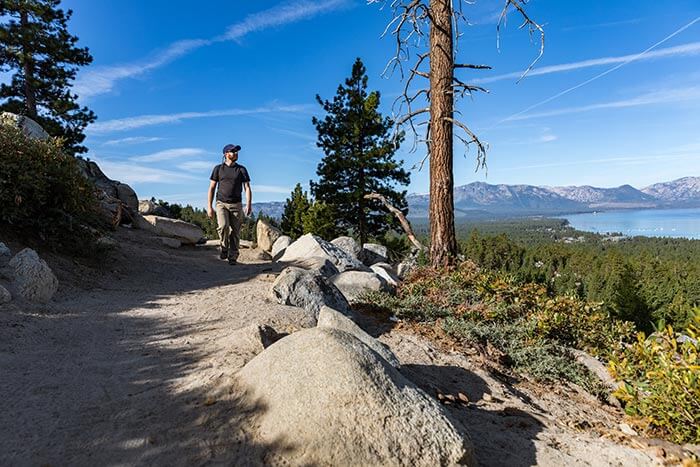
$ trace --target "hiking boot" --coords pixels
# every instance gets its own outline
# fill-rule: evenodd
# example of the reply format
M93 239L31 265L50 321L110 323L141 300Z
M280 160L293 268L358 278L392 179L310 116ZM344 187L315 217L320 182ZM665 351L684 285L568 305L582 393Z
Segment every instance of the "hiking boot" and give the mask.
M226 260L228 257L228 250L221 248L220 251L220 256L219 256L221 260Z
M235 265L237 264L237 260L234 258L228 258L228 264L231 265Z

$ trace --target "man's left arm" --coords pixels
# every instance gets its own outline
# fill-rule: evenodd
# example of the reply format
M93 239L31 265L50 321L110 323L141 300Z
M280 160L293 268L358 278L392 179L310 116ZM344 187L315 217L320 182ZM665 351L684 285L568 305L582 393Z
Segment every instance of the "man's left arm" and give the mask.
M243 186L246 196L247 201L245 211L246 216L250 216L252 212L252 193L249 182L244 182Z

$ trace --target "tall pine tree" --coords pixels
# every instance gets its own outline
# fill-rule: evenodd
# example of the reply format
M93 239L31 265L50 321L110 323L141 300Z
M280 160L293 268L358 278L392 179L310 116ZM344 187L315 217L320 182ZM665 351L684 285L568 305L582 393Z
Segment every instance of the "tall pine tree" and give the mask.
M86 107L81 107L77 102L77 95L71 92L72 83L75 78L78 67L88 65L93 60L87 49L76 47L77 38L68 32L67 23L72 14L71 9L65 12L59 8L60 0L1 0L0 8L0 71L12 73L11 82L0 85L0 109L24 115L36 120L50 135L64 138L66 150L72 153L84 153L87 149L81 144L85 137L83 132L86 126L95 120L95 114Z
M312 118L318 133L317 146L323 149L325 155L317 169L318 183L311 182L311 190L315 199L333 207L337 214L337 224L341 229L352 230L362 243L370 237L381 235L396 224L395 218L386 212L378 201L364 199L364 195L373 192L381 194L404 213L408 211L405 191L397 191L396 186L409 185L409 173L402 168L403 161L394 161L394 155L404 135L395 140L389 135L394 121L379 114L380 94L375 91L368 93L366 70L359 57L353 65L351 76L338 89L333 101L324 101L317 95L317 100L327 114L323 119Z

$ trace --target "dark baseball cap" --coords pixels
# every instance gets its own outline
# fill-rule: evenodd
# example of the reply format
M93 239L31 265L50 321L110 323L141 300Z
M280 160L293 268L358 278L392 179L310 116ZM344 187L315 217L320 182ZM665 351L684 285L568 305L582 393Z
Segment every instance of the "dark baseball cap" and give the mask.
M223 149L223 153L232 152L237 152L241 150L241 146L239 145L227 144Z

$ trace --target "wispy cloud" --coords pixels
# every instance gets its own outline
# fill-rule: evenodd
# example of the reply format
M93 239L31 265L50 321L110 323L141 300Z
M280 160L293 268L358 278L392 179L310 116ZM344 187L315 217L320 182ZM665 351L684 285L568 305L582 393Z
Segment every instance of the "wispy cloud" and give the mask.
M649 155L621 156L614 156L602 158L590 159L578 159L570 161L559 162L538 164L531 164L519 166L512 166L501 168L498 171L514 171L532 169L569 167L578 166L589 166L593 164L622 165L635 165L648 163L654 161L665 161L678 160L697 157L697 153L689 153L681 152L679 153L672 153Z
M217 159L213 159L213 161L188 161L178 165L178 168L188 171L195 171L210 170L220 161Z
M208 39L188 39L175 42L170 45L164 50L153 54L151 58L132 63L112 66L106 66L88 70L79 76L74 86L74 91L82 98L88 98L112 91L119 80L138 77L167 64L197 49L213 44L226 41L236 41L242 39L245 35L272 27L276 27L302 20L311 18L319 14L334 10L346 5L348 0L331 0L315 1L306 0L282 4L260 12L249 15L240 22L229 26L224 34Z
M605 102L582 106L562 108L544 112L526 114L514 116L509 119L513 121L547 117L605 109L625 108L665 103L690 101L700 98L700 86L689 87L658 91L645 94L628 99Z
M90 125L86 131L91 134L100 134L131 130L144 127L172 123L178 123L189 119L247 115L265 113L301 112L308 109L308 105L278 105L274 106L267 106L250 109L231 109L200 112L185 112L170 114L158 114L135 116L99 122Z
M126 145L132 145L153 142L160 141L164 139L160 137L126 137L128 138L115 139L106 141L101 145L105 146Z
M130 160L136 162L159 162L187 157L198 156L206 154L205 150L197 148L175 148L157 152L152 154L128 158Z
M538 140L538 142L542 143L546 143L555 141L559 138L555 135L551 134L544 134L546 135L542 135Z
M700 42L694 42L677 46L661 49L643 54L632 54L619 56L595 58L581 61L548 66L534 69L529 72L527 76L531 77L576 70L593 67L625 63L632 61L646 61L655 59L688 56L700 55ZM520 71L472 80L477 84L481 84L510 79L516 80L522 76L523 71Z
M623 26L625 25L636 24L642 21L644 18L633 18L631 19L623 20L590 24L586 25L580 25L562 28L562 31L567 31L588 30L601 28Z
M185 181L199 180L201 178L179 172L129 163L108 161L98 159L99 166L107 176L127 184L148 183L179 184Z

